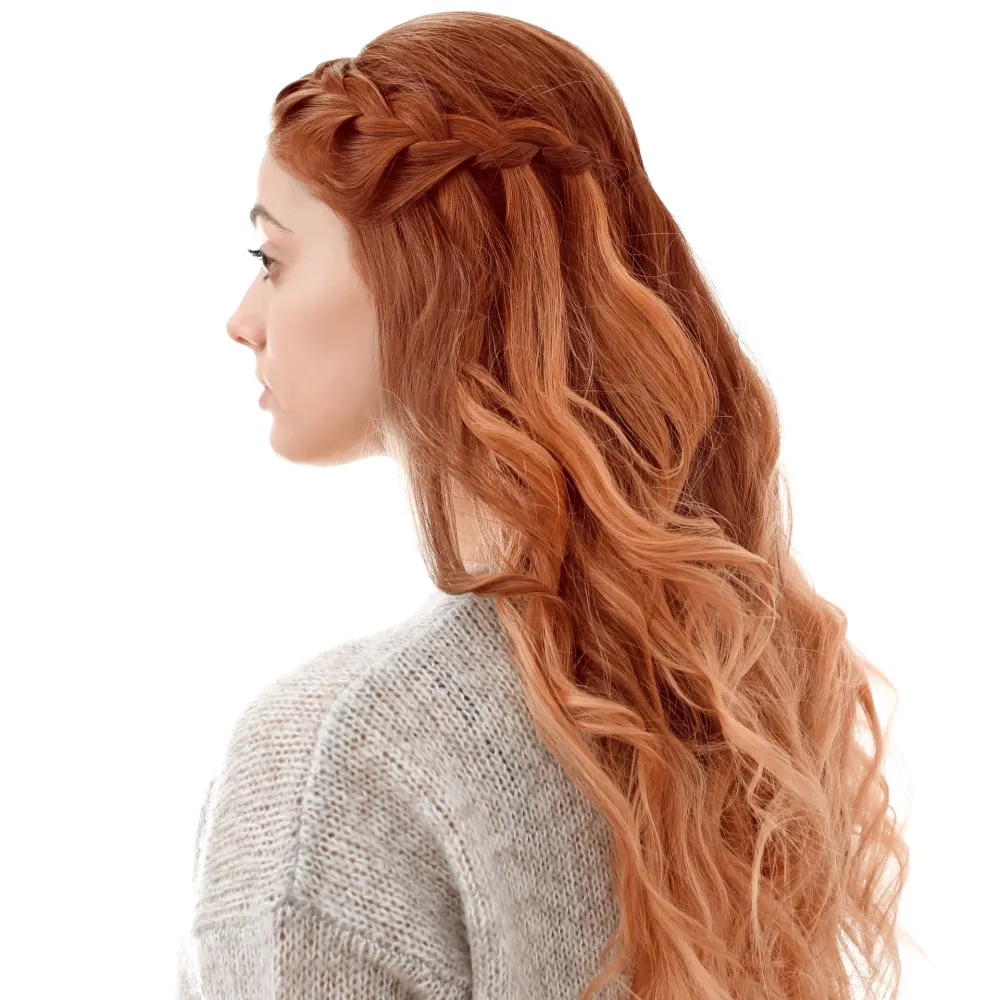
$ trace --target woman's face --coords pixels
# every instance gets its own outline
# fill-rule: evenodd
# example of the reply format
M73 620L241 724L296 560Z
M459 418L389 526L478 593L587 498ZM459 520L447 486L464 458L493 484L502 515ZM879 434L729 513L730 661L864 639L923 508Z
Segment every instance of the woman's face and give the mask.
M332 466L374 454L384 454L378 428L380 393L375 351L375 317L371 300L350 259L347 229L338 217L265 153L259 168L255 226L267 264L253 280L226 326L230 338L253 349L257 377L272 387L262 405L273 417L270 443L275 452L292 462Z

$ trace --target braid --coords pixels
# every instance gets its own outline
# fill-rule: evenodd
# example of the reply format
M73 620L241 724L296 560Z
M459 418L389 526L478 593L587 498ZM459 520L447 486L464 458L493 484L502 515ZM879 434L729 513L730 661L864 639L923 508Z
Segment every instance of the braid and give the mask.
M338 130L350 123L355 135L379 144L382 148L368 159L386 163L401 155L405 160L408 179L414 192L426 191L448 172L463 166L474 171L489 171L536 162L566 175L588 171L600 162L592 148L573 142L561 129L535 118L519 118L486 120L465 114L444 113L423 95L402 95L391 104L370 77L360 70L352 58L342 57L321 62L313 71L285 86L276 97L272 116L277 126L309 119L308 132L321 137L335 156L338 150Z

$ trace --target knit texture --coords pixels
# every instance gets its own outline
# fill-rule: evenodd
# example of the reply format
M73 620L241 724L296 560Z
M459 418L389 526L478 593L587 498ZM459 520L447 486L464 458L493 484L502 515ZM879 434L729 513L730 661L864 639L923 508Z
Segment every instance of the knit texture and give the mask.
M263 689L239 717L198 819L193 880L193 916L179 950L177 995L182 1000L396 1000L407 998L473 998L477 1000L567 1000L578 997L599 969L601 952L617 928L618 910L611 882L609 826L559 766L536 732L492 597L436 593L414 615L395 626L332 648L287 672ZM626 996L619 978L595 994L602 1000Z

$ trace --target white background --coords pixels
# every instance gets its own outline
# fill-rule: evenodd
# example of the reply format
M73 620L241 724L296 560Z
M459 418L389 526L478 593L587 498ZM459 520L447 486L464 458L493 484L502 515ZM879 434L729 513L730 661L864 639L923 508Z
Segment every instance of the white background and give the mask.
M176 945L186 921L198 807L236 715L270 679L320 650L404 617L430 594L395 467L384 457L333 469L294 467L269 451L270 414L258 408L252 353L228 339L224 324L259 267L245 252L257 243L248 221L271 100L281 86L326 58L351 54L388 26L434 9L420 4L240 3L22 5L5 16L2 278L3 587L1 739L5 771L2 995L13 997L171 998ZM649 173L778 397L793 506L793 549L822 593L847 611L850 639L894 680L901 698L892 728L896 809L907 815L913 865L900 919L929 955L904 952L903 1000L986 996L996 989L997 592L996 401L998 234L995 4L947 2L566 4L534 2L483 7L537 23L574 41L609 71L629 106Z

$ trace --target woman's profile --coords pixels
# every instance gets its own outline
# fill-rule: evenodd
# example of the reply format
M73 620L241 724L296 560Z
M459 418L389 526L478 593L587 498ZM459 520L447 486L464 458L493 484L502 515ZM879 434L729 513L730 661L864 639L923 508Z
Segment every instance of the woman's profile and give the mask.
M178 979L181 998L569 1000L629 996L676 1000L846 1000L898 994L897 913L909 852L887 791L887 729L876 713L871 681L886 678L846 640L846 614L817 593L790 552L791 515L779 461L779 419L773 394L727 322L674 219L651 186L627 110L608 74L570 42L528 22L486 13L450 12L415 18L378 35L354 57L329 59L278 92L250 219L261 235L260 270L227 323L229 336L253 350L274 451L291 462L331 465L388 454L405 474L423 558L440 595L399 625L325 651L273 682L240 716L198 822L195 909Z

